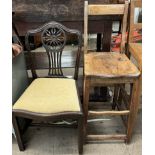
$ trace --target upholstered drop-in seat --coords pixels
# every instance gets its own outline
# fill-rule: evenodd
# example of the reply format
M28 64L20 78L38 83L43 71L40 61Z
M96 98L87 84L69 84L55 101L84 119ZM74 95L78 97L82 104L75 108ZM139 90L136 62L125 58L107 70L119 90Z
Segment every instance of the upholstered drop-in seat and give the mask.
M37 113L52 113L71 112L79 112L80 108L78 96L77 92L76 83L74 79L60 78L39 78L34 80L22 95L13 106L13 110L22 110Z

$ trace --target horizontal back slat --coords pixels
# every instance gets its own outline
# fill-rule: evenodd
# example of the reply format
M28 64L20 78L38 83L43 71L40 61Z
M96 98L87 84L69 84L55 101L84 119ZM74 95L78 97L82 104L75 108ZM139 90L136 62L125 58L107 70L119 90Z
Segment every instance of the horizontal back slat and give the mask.
M116 15L121 14L119 15L124 14L124 4L115 4L113 5L88 5L88 15Z

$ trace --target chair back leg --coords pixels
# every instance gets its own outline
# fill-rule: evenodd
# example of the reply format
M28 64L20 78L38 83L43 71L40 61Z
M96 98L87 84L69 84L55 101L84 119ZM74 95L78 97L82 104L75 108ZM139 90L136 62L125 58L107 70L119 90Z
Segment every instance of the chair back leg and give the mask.
M83 146L84 142L83 133L83 125L84 125L83 121L83 117L81 117L78 121L78 147L79 151L78 149L80 155L81 154L83 153Z

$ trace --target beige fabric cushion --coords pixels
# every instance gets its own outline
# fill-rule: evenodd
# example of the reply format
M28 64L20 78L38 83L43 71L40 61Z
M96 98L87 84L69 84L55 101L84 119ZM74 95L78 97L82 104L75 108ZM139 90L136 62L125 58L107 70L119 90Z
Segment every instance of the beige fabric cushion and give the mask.
M55 78L39 78L35 80L34 80L22 95L17 101L14 105L13 108L14 109L24 110L32 112L41 113L51 113L66 112L71 111L75 112L76 111L80 111L80 109L78 97L77 93L75 80L71 79Z

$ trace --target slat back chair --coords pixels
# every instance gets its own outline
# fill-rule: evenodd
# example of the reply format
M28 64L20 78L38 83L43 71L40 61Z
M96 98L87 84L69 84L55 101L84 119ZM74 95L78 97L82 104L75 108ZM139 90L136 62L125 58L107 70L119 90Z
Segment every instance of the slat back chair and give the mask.
M137 80L139 75L139 71L136 67L128 58L125 54L125 47L126 29L127 25L128 7L128 1L125 1L125 4L109 4L111 5L89 4L85 0L84 17L84 75L83 106L85 118L84 129L85 141L109 140L113 139L118 140L124 140L128 143L130 141L137 112L137 103L135 102L137 85ZM121 48L121 52L119 53L107 51L108 52L98 52L88 51L88 20L89 15L97 16L102 15L121 15L123 19L122 22L122 33ZM126 129L125 134L98 135L87 135L87 120L90 118L102 117L104 116L121 116ZM112 109L108 110L102 110L98 111L93 109L89 109L92 107L89 104L89 92L90 88L95 86L114 86L115 89L113 98ZM130 93L130 99L128 95L127 97L127 92L123 89L124 94L123 98L125 106L125 108L119 103L120 89L122 86L124 89L124 85L131 83L133 87ZM95 109L98 109L96 104ZM117 110L115 107L116 104Z
M45 49L48 56L49 63L49 67L48 76L44 78L37 78L37 75L35 69L33 69L34 65L32 60L32 74L35 79L17 101L13 107L13 125L15 130L16 138L17 136L17 141L20 151L24 151L25 147L23 142L23 138L20 126L17 118L22 118L46 122L51 121L61 121L67 119L77 120L78 128L78 143L79 153L82 153L83 149L83 139L82 130L83 124L82 126L83 116L79 95L76 83L78 76L78 71L80 58L82 39L81 33L77 30L69 29L63 25L59 23L53 21L46 24L36 29L28 31L25 37L27 51L31 53L31 47L29 41L31 35L34 35L39 32L41 37L42 44ZM66 78L63 74L61 63L61 58L64 47L66 43L68 33L71 33L77 35L78 45L78 49L75 67L74 79Z

